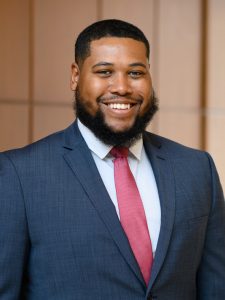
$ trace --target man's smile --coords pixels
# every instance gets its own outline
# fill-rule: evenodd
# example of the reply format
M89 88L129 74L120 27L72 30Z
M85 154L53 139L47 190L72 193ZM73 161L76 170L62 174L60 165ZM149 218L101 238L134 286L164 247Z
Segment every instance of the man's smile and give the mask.
M112 103L108 104L108 108L109 107L113 109L123 110L127 110L131 108L131 104L119 103Z
M105 113L115 117L130 117L134 114L135 115L137 114L140 108L140 101L136 101L126 100L124 99L119 101L114 99L115 100L102 101L100 102L100 106L104 112Z
M105 98L100 99L99 103L104 105L105 106L112 112L118 113L123 115L128 113L133 112L137 109L138 109L139 109L142 102L141 100L137 99L118 97L112 97L107 99ZM137 108L135 109L131 109L133 108Z

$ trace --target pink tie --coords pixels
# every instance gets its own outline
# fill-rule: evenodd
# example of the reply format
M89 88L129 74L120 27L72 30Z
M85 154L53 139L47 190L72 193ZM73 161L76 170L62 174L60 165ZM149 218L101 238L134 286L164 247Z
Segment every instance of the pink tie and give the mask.
M114 161L114 174L117 197L120 215L120 221L129 241L131 248L138 263L147 286L149 282L152 264L153 262L152 247L147 225L145 214L141 198L134 178L129 167L127 158L128 154L128 148L118 147L112 149L110 153L115 157Z

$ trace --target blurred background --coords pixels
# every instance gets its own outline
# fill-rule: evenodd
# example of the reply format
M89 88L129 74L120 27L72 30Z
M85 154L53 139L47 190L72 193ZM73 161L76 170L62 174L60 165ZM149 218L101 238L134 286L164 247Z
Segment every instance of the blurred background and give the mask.
M0 151L11 148L20 147L67 126L74 120L74 114L72 109L73 95L69 88L70 72L70 66L74 59L74 42L77 35L82 29L94 21L109 18L119 18L134 23L144 31L151 44L151 55L150 60L152 77L155 90L160 101L160 110L148 129L189 146L209 151L215 160L223 185L225 189L225 0L87 0L0 0Z

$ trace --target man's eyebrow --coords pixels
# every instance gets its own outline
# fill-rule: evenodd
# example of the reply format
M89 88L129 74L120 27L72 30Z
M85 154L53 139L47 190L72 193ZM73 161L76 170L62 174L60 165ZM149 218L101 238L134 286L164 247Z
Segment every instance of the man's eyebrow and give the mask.
M137 62L129 64L130 67L143 66L141 67L147 68L145 64L140 62Z
M92 66L92 69L96 67L103 66L112 66L113 64L114 63L107 62L101 61L103 62L100 62Z
M96 64L92 66L92 69L96 67L103 66L112 66L115 64L108 62L103 61L99 62ZM141 62L135 62L130 64L129 63L129 67L133 67L140 66L146 68L147 68L145 64Z

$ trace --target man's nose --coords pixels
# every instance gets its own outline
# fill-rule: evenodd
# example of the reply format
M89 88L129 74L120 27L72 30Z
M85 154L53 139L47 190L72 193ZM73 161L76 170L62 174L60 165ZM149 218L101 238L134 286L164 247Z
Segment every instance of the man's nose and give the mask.
M127 95L132 93L132 89L130 81L130 78L125 74L118 74L113 76L110 86L110 92L113 94L117 94L123 96Z

